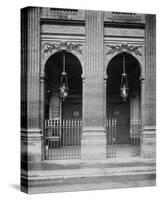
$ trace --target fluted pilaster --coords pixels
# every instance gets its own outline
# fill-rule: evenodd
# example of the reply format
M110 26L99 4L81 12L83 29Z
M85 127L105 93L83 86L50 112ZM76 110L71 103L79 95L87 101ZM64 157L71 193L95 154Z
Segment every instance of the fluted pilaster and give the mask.
M91 76L96 75L96 76L100 75L99 76L103 74L103 37L104 33L103 28L104 30L103 16L103 12L99 11L86 11L86 40L85 57L86 62L85 65L85 71L86 75Z
M103 12L95 11L86 11L86 36L85 57L85 72L84 72L86 80L83 86L83 98L84 96L83 103L83 113L84 125L87 126L103 126L103 28L104 30L103 21Z
M83 80L83 133L82 137L81 158L88 160L93 159L94 160L100 159L104 159L106 156L106 136L104 130L104 126L103 122L104 116L104 92L103 69L103 43L104 33L103 31L104 27L103 12L95 11L86 11L86 35L85 58L85 69L84 73L85 77L85 83Z
M156 16L154 15L146 15L145 20L146 18L145 37L145 63L146 67L145 76L146 81L145 82L145 112L146 110L145 117L145 125L149 126L151 125L152 126L156 124L156 80Z
M145 81L144 77L142 77L140 78L141 84L141 123L142 127L144 127L145 121Z
M38 8L29 8L28 11L28 33L27 31L28 36L28 40L27 44L28 50L27 58L28 64L27 62L27 67L28 73L27 71L28 77L28 107L27 111L28 117L28 128L39 128L39 80L40 59L40 9Z
M40 80L39 76L40 60L40 8L28 7L21 10L21 117L21 154L22 168L26 170L26 164L30 161L41 161L41 138L40 115Z
M156 155L156 102L156 16L154 15L146 15L145 18L145 71L145 82L142 78L141 93L141 102L142 124L142 128L141 147L141 154L143 157L150 158L154 158Z

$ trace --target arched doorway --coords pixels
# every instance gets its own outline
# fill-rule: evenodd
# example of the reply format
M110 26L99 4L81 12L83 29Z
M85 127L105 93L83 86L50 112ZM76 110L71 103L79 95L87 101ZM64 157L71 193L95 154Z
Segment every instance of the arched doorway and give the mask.
M46 100L45 115L45 119L67 119L78 118L82 118L82 79L81 81L82 68L80 62L77 57L72 54L68 52L65 52L65 71L66 69L68 84L69 90L69 94L65 101L62 101L60 97L60 83L61 75L63 68L63 54L64 52L60 52L53 54L48 60L45 66L46 91L46 95L45 96Z
M45 119L45 130L46 152L46 159L62 159L72 157L78 157L80 153L81 133L82 106L82 78L81 80L82 69L81 64L77 57L71 53L63 50L54 54L50 57L46 63L45 68L45 113L44 111ZM64 67L64 54L65 56L65 71L67 75L68 89L68 96L65 100L61 98L60 91L61 78Z
M108 119L116 119L116 138L114 138L115 145L116 151L116 156L124 156L133 155L137 156L140 152L140 125L141 111L140 104L141 98L140 76L141 72L140 65L136 58L130 54L126 53L121 53L112 58L108 65L107 70L107 74L108 78L107 81L106 94L107 92L106 99L107 104L106 109L106 114ZM120 94L120 89L123 70L123 60L125 56L125 71L127 75L127 78L129 90L129 94L125 101Z

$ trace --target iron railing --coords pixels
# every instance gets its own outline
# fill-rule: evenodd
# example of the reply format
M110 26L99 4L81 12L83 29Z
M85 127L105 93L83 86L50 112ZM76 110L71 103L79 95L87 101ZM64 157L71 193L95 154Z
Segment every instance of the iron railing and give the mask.
M109 118L107 119L106 120L106 145L107 143L106 148L106 157L108 158L112 157L116 157L116 142L117 126L117 122L116 118Z
M137 119L139 120L131 120L130 123L130 138L131 152L131 156L139 156L140 154L140 150L141 144L140 146L141 130L141 120Z
M107 118L106 121L105 125L106 129L106 157L109 158L116 157L118 152L123 146L123 144L121 148L121 145L117 145L117 141L116 143L117 137L117 129L119 128L118 126L117 119L115 118ZM125 147L127 152L128 151L132 152L131 153L130 156L140 156L141 146L140 142L141 134L141 120L137 119L138 120L131 120L130 123L130 135L128 147ZM126 155L128 155L128 154L126 151Z
M65 119L61 121L59 120L45 120L45 158L48 159L63 159L80 158L81 146L81 141L82 125L82 121L79 119Z

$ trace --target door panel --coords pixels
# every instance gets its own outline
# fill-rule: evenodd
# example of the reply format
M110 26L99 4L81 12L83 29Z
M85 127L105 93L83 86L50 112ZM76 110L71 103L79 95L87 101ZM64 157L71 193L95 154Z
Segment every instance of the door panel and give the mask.
M82 105L80 101L81 100L75 99L66 99L64 103L63 101L63 108L62 106L63 114L63 119L82 119Z
M130 110L129 103L127 103L123 102L118 104L114 103L110 103L108 104L107 115L110 118L116 118L117 120L117 130L116 143L119 144L129 144L130 130Z

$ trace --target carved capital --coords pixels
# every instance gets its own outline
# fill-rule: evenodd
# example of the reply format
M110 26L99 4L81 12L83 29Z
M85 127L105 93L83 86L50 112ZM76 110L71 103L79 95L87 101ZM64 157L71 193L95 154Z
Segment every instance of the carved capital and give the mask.
M40 76L40 81L41 83L45 83L46 82L46 78L44 76Z
M86 81L86 79L84 75L82 73L81 77L82 79L82 83L85 83Z
M104 80L104 84L106 84L108 77L108 75L106 74L103 79Z
M140 78L141 84L144 84L145 82L145 78L142 74Z
M106 45L107 49L107 55L117 53L115 52L120 53L125 53L123 52L130 53L134 53L135 55L142 56L142 53L138 50L143 47L139 45L138 46L134 45L124 44L118 44L116 45Z

